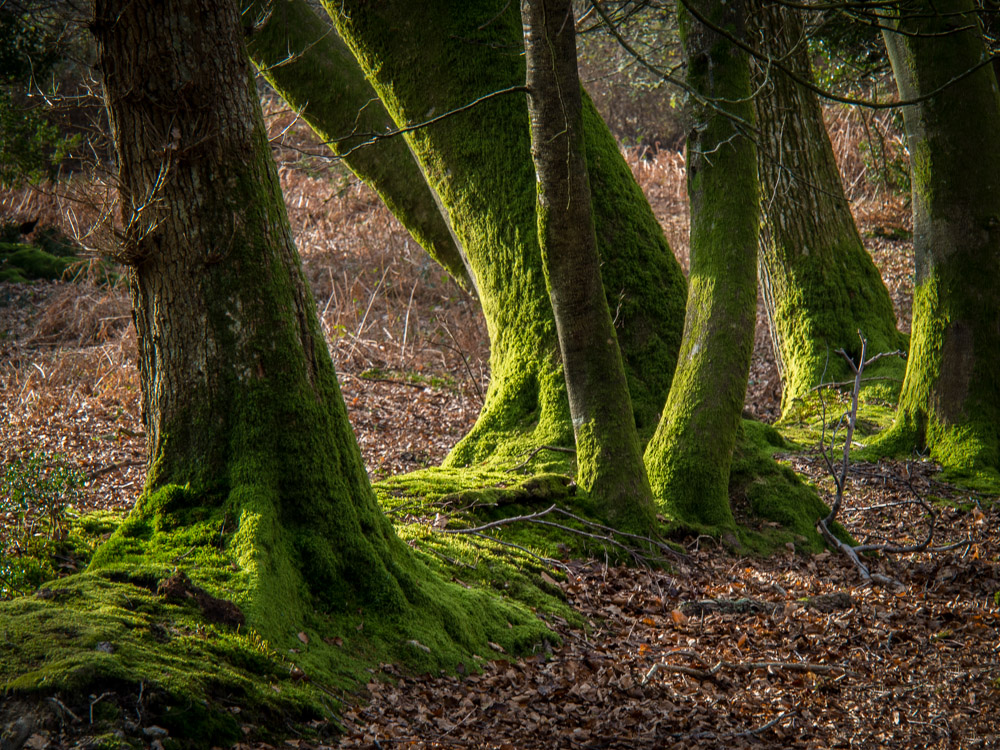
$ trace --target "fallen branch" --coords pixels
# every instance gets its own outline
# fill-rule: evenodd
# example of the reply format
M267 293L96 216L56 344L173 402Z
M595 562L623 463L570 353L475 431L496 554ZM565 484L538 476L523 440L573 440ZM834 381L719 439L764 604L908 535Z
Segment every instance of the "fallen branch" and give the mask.
M842 666L801 662L766 661L737 663L721 660L708 669L703 669L657 662L648 670L641 683L644 687L657 672L675 673L693 677L701 681L716 681L723 670L744 673L764 669L770 672L779 671L798 673L833 674L844 676L859 677L859 674ZM674 652L675 655L694 657L705 663L703 657L692 652Z
M880 353L866 359L867 339L858 331L861 342L861 352L857 364L842 348L835 352L844 358L854 374L850 410L841 416L831 434L828 453L826 438L826 405L820 388L820 399L822 411L822 432L820 444L820 452L835 485L835 499L828 515L817 523L817 529L826 541L850 560L865 582L898 587L902 585L899 581L881 574L873 574L859 555L874 552L889 554L906 554L927 551L944 551L971 544L970 539L942 547L931 547L937 516L933 508L921 497L912 484L910 466L906 469L906 483L914 499L910 502L920 505L930 518L927 533L923 541L912 545L901 545L890 543L851 545L837 538L830 529L830 525L835 519L842 506L847 485L850 462L850 449L856 424L860 389L865 369L880 359L891 356L906 356L900 351ZM846 426L843 453L838 470L832 458L838 431L846 419ZM824 384L828 387L841 384Z
M627 553L637 562L649 564L651 560L638 549L615 539L616 535L643 542L670 556L687 561L687 556L652 538L620 531L616 529L593 522L571 513L552 504L546 509L533 513L510 517L473 527L463 528L441 528L442 533L457 534L482 535L483 531L517 523L532 523L552 527L568 533L613 546ZM579 529L563 524L548 520L544 517L554 513L569 518L583 525L585 529ZM586 528L607 533L601 534L585 530Z
M145 465L146 461L144 459L140 460L132 460L114 463L91 472L87 477L88 481L92 481L105 474L118 470L141 465Z
M576 453L575 449L557 446L543 445L536 448L529 453L524 461L507 470L509 472L513 472L524 467L539 453L544 450L572 454Z

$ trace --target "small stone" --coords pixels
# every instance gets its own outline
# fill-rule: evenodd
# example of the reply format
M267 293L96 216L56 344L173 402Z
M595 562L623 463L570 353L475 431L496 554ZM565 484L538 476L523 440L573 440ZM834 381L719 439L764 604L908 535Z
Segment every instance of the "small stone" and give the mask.
M168 731L165 729L156 725L151 725L143 729L144 734L150 737L163 737L168 735Z
M113 644L109 642L103 641L105 642L100 642L95 646L95 650L101 652L105 653L110 654L114 653L115 649Z
M24 743L24 747L33 750L44 750L49 747L49 738L45 735L36 733L31 735Z

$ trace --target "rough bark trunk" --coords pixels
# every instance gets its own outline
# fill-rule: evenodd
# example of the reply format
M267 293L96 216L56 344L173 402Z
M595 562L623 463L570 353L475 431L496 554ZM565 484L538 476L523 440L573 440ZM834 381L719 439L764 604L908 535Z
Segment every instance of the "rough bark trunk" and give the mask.
M846 363L833 353L839 349L855 353L859 346L858 329L866 335L871 353L903 348L905 338L898 333L891 301L879 273L863 245L842 188L841 179L817 97L776 68L756 60L752 64L755 109L761 142L757 152L763 217L761 237L759 273L783 386L782 403L784 413L825 376L827 382L849 379ZM759 33L754 37L760 50L809 81L812 77L808 46L798 11L758 1L751 17ZM903 374L898 360L884 360L878 373L874 367L868 375Z
M881 445L896 450L928 447L934 459L956 471L973 473L985 469L995 480L1000 461L1000 299L1000 102L997 81L991 65L981 65L988 57L972 3L965 0L932 3L923 0L905 5L891 23L895 31L883 32L900 94L902 98L928 97L903 109L912 166L916 282L910 352L896 423Z
M678 363L661 421L644 455L654 495L669 517L684 524L731 529L735 524L729 503L728 484L731 460L738 433L753 344L756 300L756 262L758 239L758 189L754 143L729 114L746 123L753 120L749 66L746 55L692 16L692 11L737 35L744 36L744 6L742 1L692 0L679 6L682 40L688 71L688 82L700 98L694 102L695 124L688 137L688 189L691 205L691 261L685 326Z
M528 0L522 4L532 151L538 184L537 217L542 263L556 324L576 444L578 481L605 510L611 522L619 528L640 532L648 532L655 522L651 492L645 473L620 352L601 279L600 262L591 209L591 195L585 158L581 90L576 63L575 24L570 0Z
M293 644L295 628L318 612L344 617L368 611L371 634L379 623L423 633L415 636L447 661L482 639L484 623L465 616L473 606L484 616L483 604L433 578L398 538L375 502L348 419L333 367L293 243L244 45L236 3L202 0L138 3L127 0L98 0L94 28L119 164L124 246L138 337L143 410L151 457L146 487L127 521L95 556L91 570L128 576L170 565L178 545L198 545L199 574L232 589L251 627L275 644ZM193 530L207 519L222 520L212 539L192 541ZM199 557L216 554L220 540L224 566Z
M491 385L478 423L448 459L453 466L510 456L540 444L571 444L572 431L553 317L542 271L536 231L534 179L525 98L521 91L497 95L407 136L431 184L446 207L476 279L491 342ZM524 84L523 45L518 7L498 2L459 7L451 3L382 2L364 4L354 1L326 4L342 36L354 51L397 123L418 123L465 106L480 97ZM587 99L583 100L587 158L594 195L594 213L605 289L612 309L618 309L618 334L639 430L654 423L673 370L681 323L683 277L658 225L609 132Z
M282 97L361 180L373 188L421 246L467 290L472 290L472 281L459 244L404 139L399 136L364 145L374 133L384 133L394 128L394 124L355 60L327 19L320 18L304 0L256 0L244 13L244 18L254 26L247 46L254 64Z

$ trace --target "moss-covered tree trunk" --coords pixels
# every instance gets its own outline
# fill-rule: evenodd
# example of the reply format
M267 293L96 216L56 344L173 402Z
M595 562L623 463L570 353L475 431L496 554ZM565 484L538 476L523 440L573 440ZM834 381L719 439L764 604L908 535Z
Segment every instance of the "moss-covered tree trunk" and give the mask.
M417 564L376 505L348 419L332 364L294 246L246 54L236 4L227 0L174 0L152 3L98 0L94 26L119 165L124 247L138 338L143 411L151 458L145 491L128 519L96 555L91 568L133 575L136 569L170 564L161 551L189 541L191 525L216 517L223 528L213 534L233 563L240 591L232 591L252 628L274 643L288 643L310 613L369 614L367 634L388 622L424 631L419 639L447 662L454 642L472 646L489 623L462 617L465 605ZM211 538L199 541L183 559L216 549ZM199 575L222 575L205 567Z
M871 353L903 348L903 337L898 333L892 303L878 271L864 247L844 195L841 178L816 95L776 67L754 59L752 63L755 108L759 131L758 166L763 217L760 251L759 274L783 389L783 412L825 377L827 382L845 380L849 375L846 364L835 352L839 349L854 353L859 348L858 329L866 335ZM799 11L755 0L751 20L760 33L754 37L761 51L808 81L813 76ZM900 371L898 360L883 360Z
M693 101L695 122L687 142L688 191L691 205L691 260L684 334L670 393L656 433L646 448L645 460L654 495L671 519L687 524L729 529L735 525L727 494L730 465L738 432L754 339L758 232L758 190L755 146L740 124L753 122L748 57L726 39L698 21L693 12L740 37L745 35L743 0L691 0L679 6L682 44L687 65L687 81L698 97Z
M584 151L581 89L577 70L574 17L570 0L526 0L521 7L524 30L532 153L538 184L537 220L542 262L556 324L576 442L578 483L606 508L609 519L619 528L647 532L654 523L653 502L643 463L620 352L601 279L600 263L591 210L591 196Z
M535 218L535 177L531 159L527 110L523 90L499 94L468 107L473 101L506 89L522 87L525 79L520 18L516 4L493 2L458 5L446 2L416 3L409 0L363 3L352 0L326 4L329 12L397 124L416 124L461 108L467 108L408 135L412 149L446 209L473 271L491 342L491 384L478 423L448 459L454 466L512 455L539 444L571 445L573 436L554 322L541 265ZM654 423L673 370L680 331L684 280L653 214L606 127L586 98L583 103L587 161L594 198L594 212L605 290L617 315L617 328L638 427L648 429Z
M305 0L257 0L244 11L244 23L253 29L247 45L252 60L267 80L359 178L372 187L413 236L465 289L471 289L471 279L459 244L404 139L397 137L372 141L373 134L384 134L395 126L349 50L326 19L317 15Z
M988 468L994 477L1000 462L1000 262L1000 95L992 66L982 64L988 57L972 3L966 0L933 3L922 0L904 5L892 23L894 31L884 33L900 95L905 99L927 97L903 110L912 166L916 279L910 351L897 420L883 445L900 450L910 447L929 447L932 457L951 469L972 472Z

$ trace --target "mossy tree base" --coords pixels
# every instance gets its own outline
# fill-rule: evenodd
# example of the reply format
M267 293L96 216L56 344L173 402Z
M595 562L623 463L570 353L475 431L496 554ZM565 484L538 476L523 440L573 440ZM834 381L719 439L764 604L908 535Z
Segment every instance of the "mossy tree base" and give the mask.
M481 587L466 589L444 581L442 574L415 559L410 570L422 595L437 603L429 620L426 607L386 617L366 607L323 613L305 606L302 581L289 580L284 601L267 600L270 611L262 614L254 574L236 564L240 533L227 532L233 516L221 509L175 527L185 508L161 502L157 511L133 514L116 532L85 573L54 581L36 594L0 604L4 648L0 653L0 680L8 700L42 701L53 695L79 715L87 715L92 697L106 692L137 697L144 721L167 728L173 738L192 746L229 744L242 738L241 724L257 725L265 731L316 718L335 719L341 697L370 680L370 667L392 661L411 671L476 671L478 661L501 655L489 643L499 644L508 654L522 653L555 637L525 606L500 599ZM249 620L216 614L220 608L204 608L195 597L170 596L162 584L180 568L211 598L232 602ZM536 590L533 601L544 610L558 609L558 601ZM112 711L104 717L109 728L122 728L122 716ZM109 554L125 547L131 552L109 560Z
M911 349L895 427L879 443L884 451L926 450L955 477L996 486L1000 467L1000 344L1000 268L996 261L1000 248L1000 95L993 68L980 65L988 55L974 2L964 0L935 3L916 1L911 12L891 16L883 34L901 97L918 102L903 109L912 167L915 279Z

